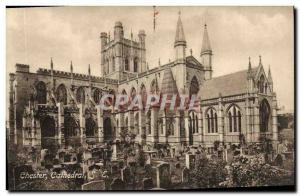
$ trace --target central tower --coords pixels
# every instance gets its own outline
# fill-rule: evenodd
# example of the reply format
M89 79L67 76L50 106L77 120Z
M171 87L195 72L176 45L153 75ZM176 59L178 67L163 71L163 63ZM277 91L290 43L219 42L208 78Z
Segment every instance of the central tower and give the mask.
M146 71L146 54L145 41L146 35L144 30L140 30L138 34L138 41L133 40L133 35L131 31L130 35L130 39L126 39L124 36L123 24L119 21L115 23L114 30L113 39L110 38L110 33L102 32L100 36L101 44L101 70L102 76L120 80L125 79L128 77L134 76L139 73Z

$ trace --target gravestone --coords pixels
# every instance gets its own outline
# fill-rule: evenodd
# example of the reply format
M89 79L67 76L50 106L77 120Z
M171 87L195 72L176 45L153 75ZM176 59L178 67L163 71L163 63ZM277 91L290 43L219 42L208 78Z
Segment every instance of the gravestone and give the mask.
M103 180L99 180L97 181L93 181L86 183L82 185L82 190L105 190L105 181Z
M189 169L185 167L182 171L182 183L188 183L189 181Z
M162 188L167 188L169 187L171 183L171 179L170 166L169 164L164 162L164 163L159 164L157 167L157 187Z
M123 181L119 178L114 178L111 184L111 190L125 190L125 185Z
M144 178L143 181L143 190L148 190L154 188L152 178Z
M185 155L185 160L186 166L188 169L192 169L190 168L194 167L195 157L195 155L188 153Z
M131 171L129 167L126 167L122 169L121 172L121 179L125 182L123 183L128 184L132 183L132 178L133 180L132 176Z

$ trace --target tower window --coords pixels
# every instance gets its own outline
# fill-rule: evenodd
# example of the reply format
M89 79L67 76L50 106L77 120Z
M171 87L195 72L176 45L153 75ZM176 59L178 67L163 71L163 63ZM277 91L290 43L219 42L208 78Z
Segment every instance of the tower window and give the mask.
M137 56L134 60L134 72L138 72L138 59Z
M129 71L129 61L127 57L125 60L125 71Z

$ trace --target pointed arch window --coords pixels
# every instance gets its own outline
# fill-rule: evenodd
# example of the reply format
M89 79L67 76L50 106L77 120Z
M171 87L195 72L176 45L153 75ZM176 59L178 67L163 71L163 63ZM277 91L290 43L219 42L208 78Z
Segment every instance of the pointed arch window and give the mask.
M216 110L212 108L211 108L207 110L206 115L207 133L218 133L218 118Z
M84 87L79 87L77 91L76 98L77 102L83 104L85 103L85 92Z
M138 57L134 58L134 72L138 72L138 58L136 58Z
M270 106L267 100L265 99L264 98L260 104L259 109L260 131L263 132L268 132L269 130L270 116L271 112L270 114L271 109L270 111Z
M238 106L234 105L232 105L228 110L227 114L228 118L228 126L229 132L241 132L242 127L241 122L242 119L240 118L242 117L241 112Z
M136 113L135 118L135 128L136 134L139 134L139 115L140 114Z
M129 61L127 57L125 59L125 71L129 71Z
M115 69L115 57L112 57L112 70L114 73Z
M36 86L36 99L39 105L40 104L46 104L47 96L47 92L46 85L45 83L41 81L42 82L38 82Z
M66 105L67 103L67 92L66 88L64 84L60 84L58 88L57 89L56 93L57 99L58 102L63 104Z

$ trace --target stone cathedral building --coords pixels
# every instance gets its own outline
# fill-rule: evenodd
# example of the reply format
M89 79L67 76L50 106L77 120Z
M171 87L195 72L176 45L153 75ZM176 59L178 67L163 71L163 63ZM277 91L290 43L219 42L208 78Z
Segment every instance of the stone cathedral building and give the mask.
M47 148L54 144L62 148L69 146L79 146L85 143L94 143L99 144L120 139L120 133L125 130L136 135L135 142L148 144L149 146L169 144L173 148L183 145L201 145L212 149L216 140L225 145L244 143L260 143L262 138L269 138L275 145L278 139L277 120L277 106L276 95L273 91L273 83L270 69L267 74L263 67L261 57L258 65L252 65L250 59L241 64L241 71L213 78L213 49L210 44L207 26L205 24L200 55L187 55L186 49L187 43L185 38L183 25L179 14L175 35L174 46L174 59L168 63L163 65L159 63L153 69L149 69L146 57L146 34L144 30L140 30L138 34L138 41L134 41L131 33L131 38L124 37L122 22L115 22L113 40L104 32L100 33L101 61L101 70L102 76L93 76L88 65L88 75L73 73L73 66L71 61L70 72L66 72L57 70L58 66L51 60L50 69L39 68L35 73L29 71L29 65L21 64L16 64L16 72L9 74L9 142L20 145ZM160 111L158 107L151 107L147 113L143 110L119 111L114 109L102 111L97 105L101 97L106 93L119 94L126 94L131 96L153 94L196 94L199 102L198 110L170 112Z

